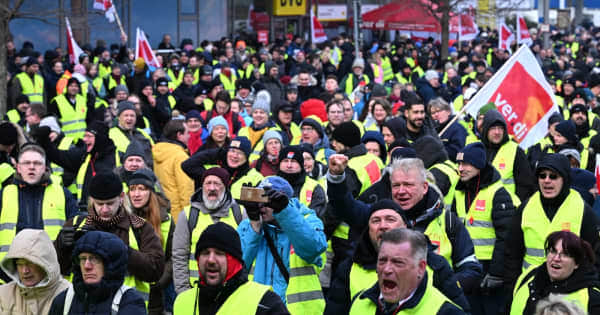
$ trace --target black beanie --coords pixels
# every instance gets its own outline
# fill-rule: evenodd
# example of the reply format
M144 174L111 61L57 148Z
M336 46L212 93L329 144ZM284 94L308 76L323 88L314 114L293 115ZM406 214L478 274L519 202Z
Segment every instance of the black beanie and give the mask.
M155 192L154 186L157 179L153 172L147 168L142 168L135 171L128 177L127 184L129 186L141 184L149 188Z
M3 122L5 123L0 124L0 135L2 135L0 138L0 144L5 145L12 145L17 143L18 133L16 128L12 123L8 122Z
M332 139L337 141L341 143L346 146L351 148L357 145L361 144L361 137L360 130L355 123L348 121L350 122L345 122L341 124L335 128L332 134Z
M375 212L379 210L388 209L390 209L396 211L402 218L407 227L407 228L411 228L412 224L409 219L406 215L405 211L395 202L389 199L381 199L375 203L370 206L370 212L369 216L370 216Z
M100 200L108 200L116 197L120 195L123 191L123 186L121 180L118 175L112 172L97 173L90 181L89 193L91 197Z
M217 248L231 255L235 258L239 260L240 263L244 263L242 255L241 241L237 231L227 224L222 222L218 222L208 226L201 234L196 245L195 259L197 259L202 250L208 248Z
M302 169L304 168L304 164L303 151L298 145L294 145L292 146L288 146L282 149L279 154L279 162L283 161L285 159L292 159L297 161Z
M131 156L137 156L141 157L144 161L146 164L147 162L145 159L144 150L138 142L139 141L131 141L127 148L125 152L121 157L121 162L124 163L127 158Z
M474 142L464 147L457 155L456 162L463 162L468 163L472 165L476 168L480 170L484 168L487 164L486 159L486 152L483 143L479 142Z
M576 127L574 122L570 120L565 120L557 124L555 127L556 132L557 132L568 140L569 143L577 143L578 141L576 130Z

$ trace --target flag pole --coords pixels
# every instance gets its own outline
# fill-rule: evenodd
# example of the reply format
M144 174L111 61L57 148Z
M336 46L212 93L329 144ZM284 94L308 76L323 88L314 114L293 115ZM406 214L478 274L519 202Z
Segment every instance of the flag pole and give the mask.
M119 16L116 7L113 12L115 13L113 14L115 18L119 28L121 32L121 35L126 35L126 34L123 27ZM114 6L114 1L113 3L113 8Z

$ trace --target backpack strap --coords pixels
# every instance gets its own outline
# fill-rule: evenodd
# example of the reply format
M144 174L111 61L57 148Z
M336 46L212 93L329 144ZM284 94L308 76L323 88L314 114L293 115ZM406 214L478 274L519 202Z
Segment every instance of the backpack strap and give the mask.
M445 216L446 229L446 233L451 243L454 244L456 239L454 228L454 224L453 219L452 212L448 210L444 210Z
M234 202L231 207L233 215L237 225L239 225L243 219L243 218L240 207L236 202Z
M190 206L190 210L188 219L187 224L188 222L188 228L190 236L190 240L191 238L192 232L197 224L199 213L199 209L193 206Z
M66 292L66 294L63 307L63 313L64 315L68 315L69 312L71 307L72 301L74 297L74 289L72 283L69 283L69 286Z
M133 288L130 287L125 285L122 285L116 292L112 302L111 309L111 315L115 315L119 312L120 304L122 298L126 291L127 291Z

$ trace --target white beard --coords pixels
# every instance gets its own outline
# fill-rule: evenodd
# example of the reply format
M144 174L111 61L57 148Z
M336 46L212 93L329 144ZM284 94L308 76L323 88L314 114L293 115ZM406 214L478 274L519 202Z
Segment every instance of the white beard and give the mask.
M216 200L208 200L208 196L206 192L203 191L202 194L204 206L209 210L214 210L218 208L222 203L225 197L225 191L224 191L220 194Z

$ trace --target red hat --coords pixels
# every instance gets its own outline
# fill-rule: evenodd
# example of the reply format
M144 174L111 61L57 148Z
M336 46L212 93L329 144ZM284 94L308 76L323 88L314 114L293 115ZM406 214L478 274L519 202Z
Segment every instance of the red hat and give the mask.
M303 118L313 115L317 116L322 122L328 121L325 103L319 99L309 99L301 104L300 111Z

